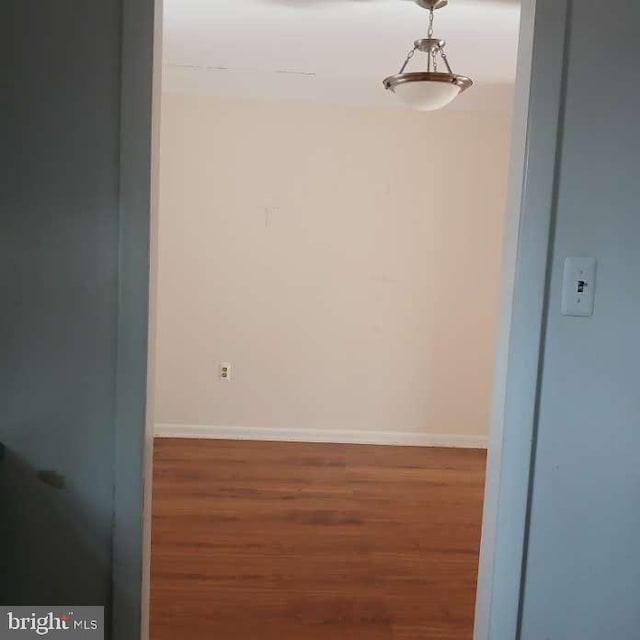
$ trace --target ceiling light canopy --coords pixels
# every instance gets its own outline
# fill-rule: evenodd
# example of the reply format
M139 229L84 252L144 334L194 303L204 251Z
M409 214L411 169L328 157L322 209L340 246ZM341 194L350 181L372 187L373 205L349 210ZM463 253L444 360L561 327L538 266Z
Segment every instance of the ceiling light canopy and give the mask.
M429 22L427 38L416 40L406 59L397 74L385 78L383 82L385 89L393 92L406 105L412 108L425 111L431 111L443 108L451 102L462 92L469 88L473 83L470 78L453 73L445 51L445 41L434 37L433 30L434 10L439 9L447 5L448 0L415 0L417 4L429 11ZM417 50L427 55L426 71L410 72L404 71ZM438 66L441 62L447 71L438 71Z

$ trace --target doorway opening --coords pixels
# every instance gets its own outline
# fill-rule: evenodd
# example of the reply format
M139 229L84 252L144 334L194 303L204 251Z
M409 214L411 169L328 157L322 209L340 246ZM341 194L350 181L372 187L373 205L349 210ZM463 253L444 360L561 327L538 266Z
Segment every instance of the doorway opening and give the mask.
M427 113L401 108L381 86L411 42L425 30L425 11L403 0L259 0L235 1L164 0L155 365L155 460L151 586L151 638L299 638L472 638L507 181L520 9L518 2L455 0L436 19L456 68L473 78L475 85L442 111Z

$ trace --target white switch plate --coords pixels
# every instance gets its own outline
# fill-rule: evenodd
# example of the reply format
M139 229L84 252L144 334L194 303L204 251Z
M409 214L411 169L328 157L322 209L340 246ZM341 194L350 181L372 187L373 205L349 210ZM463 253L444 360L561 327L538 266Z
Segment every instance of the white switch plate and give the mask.
M566 316L593 316L594 305L597 262L595 258L571 257L565 259L563 279L561 313Z

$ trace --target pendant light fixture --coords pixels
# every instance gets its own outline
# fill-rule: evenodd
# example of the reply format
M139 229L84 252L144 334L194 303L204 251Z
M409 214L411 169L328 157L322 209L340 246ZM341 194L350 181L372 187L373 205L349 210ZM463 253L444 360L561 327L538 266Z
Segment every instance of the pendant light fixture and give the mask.
M429 11L429 21L427 38L417 39L398 73L384 79L383 83L385 88L397 95L404 104L415 109L426 111L431 111L443 108L451 102L462 92L469 88L473 83L470 78L453 73L444 49L446 42L434 37L433 30L434 11L447 5L448 0L415 0L418 5ZM404 71L417 50L427 55L426 71L410 72ZM438 66L441 62L447 72L439 71Z

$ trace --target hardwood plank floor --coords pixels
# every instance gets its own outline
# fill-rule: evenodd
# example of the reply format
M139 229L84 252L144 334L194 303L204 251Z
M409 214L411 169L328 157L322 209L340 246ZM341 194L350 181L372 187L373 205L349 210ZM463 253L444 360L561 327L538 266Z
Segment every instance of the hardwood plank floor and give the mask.
M472 450L325 444L172 439L157 439L155 445L151 599L151 640L471 640L486 453Z

